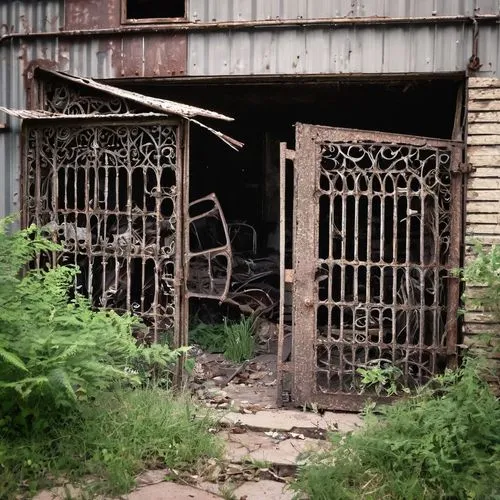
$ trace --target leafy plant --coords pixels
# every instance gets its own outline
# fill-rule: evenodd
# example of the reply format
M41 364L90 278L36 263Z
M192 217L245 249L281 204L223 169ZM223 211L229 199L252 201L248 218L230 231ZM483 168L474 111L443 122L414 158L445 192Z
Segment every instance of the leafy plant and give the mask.
M467 265L462 272L462 278L471 285L483 285L482 289L476 290L475 296L465 296L467 306L479 306L493 313L500 321L500 246L494 245L487 252L480 243L476 243L474 247L476 256L474 260Z
M226 320L220 324L215 324L197 323L190 331L189 335L190 341L197 344L206 351L212 353L223 353L228 360L238 363L251 358L253 354L255 346L254 333L255 325L255 321L253 317L242 317L239 322L234 322Z
M32 226L28 229L7 233L12 218L0 221L0 359L0 430L15 432L27 432L33 426L45 428L75 409L79 401L90 399L117 383L137 385L142 381L134 368L138 363L154 365L153 370L161 365L163 369L184 351L180 350L172 351L166 346L147 348L138 346L131 330L139 325L139 319L128 314L121 316L112 311L102 310L95 311L88 300L78 295L72 298L68 293L78 271L75 267L64 266L23 272L25 265L41 252L61 250L59 246L46 239L39 228Z
M299 497L304 494L313 500L328 499L416 499L426 498L445 499L500 498L500 404L480 375L480 365L476 360L468 359L462 368L435 378L415 396L379 409L381 416L368 415L365 426L358 431L344 436L331 434L331 449L325 452L312 454L299 469L298 479L293 486Z
M251 317L242 317L239 323L224 323L224 330L226 341L224 355L228 360L238 363L251 358L253 354L255 346L254 331L254 318L250 316Z
M356 370L361 376L361 384L363 388L373 388L378 396L384 391L389 396L397 394L399 389L401 388L401 384L397 381L403 376L403 372L397 367L393 365L388 361L381 360L377 360L377 364L375 364L366 368L359 368ZM404 387L403 391L407 392Z

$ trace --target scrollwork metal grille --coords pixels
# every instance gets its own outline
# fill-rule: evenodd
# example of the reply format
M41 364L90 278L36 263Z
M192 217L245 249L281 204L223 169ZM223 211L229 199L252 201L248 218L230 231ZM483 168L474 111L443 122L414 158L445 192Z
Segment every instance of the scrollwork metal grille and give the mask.
M71 85L61 85L55 81L45 82L45 92L46 98L44 102L45 110L52 112L61 113L69 115L90 114L111 114L128 113L134 111L127 100L113 96L105 96L93 93L86 89L85 92Z
M317 391L325 393L352 393L361 390L358 368L393 366L400 371L402 381L407 388L420 385L445 366L446 279L449 271L446 266L450 240L450 178L451 153L447 148L377 143L358 144L322 142L317 190L319 205L319 227L318 258L316 268L316 339L315 346Z
M45 227L55 239L63 244L64 251L54 257L55 261L78 266L81 271L75 284L76 290L89 297L96 306L132 312L141 316L150 328L151 340L158 340L159 335L173 331L175 326L177 299L174 286L175 272L176 238L179 216L178 186L179 182L178 125L171 122L166 124L88 123L81 125L29 126L27 133L27 163L25 175L25 185L27 221ZM95 108L95 103L73 103L69 106L85 106L83 113Z

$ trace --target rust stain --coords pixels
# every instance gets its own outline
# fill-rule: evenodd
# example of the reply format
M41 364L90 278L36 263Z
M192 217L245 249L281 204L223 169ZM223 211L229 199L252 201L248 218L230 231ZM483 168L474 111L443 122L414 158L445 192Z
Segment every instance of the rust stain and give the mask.
M180 75L185 74L187 63L187 35L184 33L174 33L170 34L150 35L144 41L145 53L144 76L150 76L154 77Z
M65 30L86 29L98 29L120 27L120 0L66 0L65 5Z
M121 60L119 62L120 77L133 77L144 76L144 38L135 36L133 37L123 37L122 42Z

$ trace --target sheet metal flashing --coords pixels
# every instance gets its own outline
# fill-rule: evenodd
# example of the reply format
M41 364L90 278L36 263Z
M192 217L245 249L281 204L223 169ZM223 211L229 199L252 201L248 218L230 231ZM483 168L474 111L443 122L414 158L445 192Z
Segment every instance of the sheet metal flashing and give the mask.
M134 118L164 118L170 116L163 113L142 113L100 114L96 113L72 115L41 110L10 109L0 105L0 111L17 118L24 119L74 119L76 118L81 119L94 118L99 117L99 119Z
M0 110L12 116L23 119L47 119L104 118L123 118L132 117L137 118L162 117L173 115L186 119L209 131L231 147L237 150L241 148L244 144L195 119L195 117L202 117L230 121L235 120L225 115L193 106L145 95L98 82L92 79L73 76L66 73L37 68L36 73L61 78L69 82L103 92L119 98L125 99L155 110L162 113L137 113L105 114L101 113L81 114L67 114L50 112L43 110L34 110L12 109L0 106Z
M233 118L212 111L163 99L147 96L131 91L98 82L90 78L77 77L66 73L44 69L39 69L38 71L62 78L68 81L110 94L114 96L126 99L151 108L168 114L172 114L180 116L186 119L191 119L197 116L228 121L233 121Z

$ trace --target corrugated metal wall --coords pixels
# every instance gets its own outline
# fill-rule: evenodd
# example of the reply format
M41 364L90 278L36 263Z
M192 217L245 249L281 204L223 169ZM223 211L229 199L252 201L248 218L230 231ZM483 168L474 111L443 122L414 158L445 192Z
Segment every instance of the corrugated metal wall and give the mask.
M333 74L361 74L465 72L472 49L472 24L466 22L450 24L389 25L276 28L268 27L256 29L190 32L186 40L186 35L153 33L122 36L97 37L20 39L10 40L0 45L0 104L16 108L25 106L24 72L32 61L53 62L55 68L75 74L97 78L108 78L185 75L191 76ZM371 16L400 17L487 14L500 14L500 0L189 0L189 20L209 22L216 21L282 19ZM64 0L0 1L0 33L15 32L57 31L64 26ZM0 216L19 209L18 196L18 167L20 163L20 122L0 115L0 121L7 121L11 130L0 133ZM498 24L480 24L478 54L482 64L478 76L496 76L500 67L500 28ZM81 3L84 0L66 0L76 7L83 5L87 9L102 5L98 2ZM91 17L86 14L72 20L82 22ZM76 24L77 30L86 27Z
M25 44L18 41L9 41L0 45L0 104L12 107L25 107L25 95L23 73L28 63L36 59L57 59L59 50L58 41L52 41L47 39ZM44 1L30 0L32 1L0 1L0 35L6 32L57 31L63 24L61 13L63 9L63 0L56 0ZM0 114L0 122L7 122L8 128L5 132L0 131L0 217L20 210L19 199L20 132L21 124L19 120Z
M412 1L404 0L224 0L190 0L189 15L191 20L207 22L281 19L316 19L336 17L369 17L373 16L390 17L416 17L461 15L470 16L476 11L482 14L496 14L500 12L500 2L496 0L416 0Z
M226 33L194 33L189 36L188 74L200 76L204 75L313 74L327 73L340 74L350 73L357 74L454 72L464 71L472 51L472 30L460 25L436 26L421 25L400 27L395 26L343 27L332 29L284 29L260 31L242 31ZM499 64L499 54L497 50L492 50L487 61L487 67L495 71ZM497 33L493 33L493 40L482 33L480 43L487 46L493 41L495 47L498 42Z

